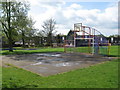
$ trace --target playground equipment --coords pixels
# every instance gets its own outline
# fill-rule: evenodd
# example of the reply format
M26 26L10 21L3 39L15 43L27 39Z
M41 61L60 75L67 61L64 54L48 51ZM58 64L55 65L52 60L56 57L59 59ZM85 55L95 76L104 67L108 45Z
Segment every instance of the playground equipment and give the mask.
M74 25L74 30L72 30L74 33L74 35L71 35L72 39L71 40L69 39L64 41L64 51L67 52L75 52L86 53L97 54L95 55L100 54L105 55L109 55L109 48L110 50L109 46L110 46L109 42L103 34L102 34L97 30L88 26L83 26L82 23L77 23L75 24Z

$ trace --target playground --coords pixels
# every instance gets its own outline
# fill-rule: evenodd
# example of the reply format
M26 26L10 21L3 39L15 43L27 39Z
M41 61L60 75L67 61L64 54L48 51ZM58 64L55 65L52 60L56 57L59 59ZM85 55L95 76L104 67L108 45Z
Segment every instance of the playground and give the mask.
M59 47L55 48L51 47L45 48L47 47L30 50L29 49L25 50L14 50L14 52L2 51L3 56L0 56L2 64L3 76L3 87L8 87L6 88L13 87L19 87L17 88L28 87L58 87L86 87L90 88L91 87L117 87L117 73L118 69L117 64L118 64L117 60L118 52L118 46L110 46L110 44L104 35L103 35L98 31L90 27L86 26L82 26L81 22L80 23L74 24L74 30L72 30L73 34L69 35L64 41L64 47ZM84 29L87 28L89 29ZM23 84L24 81L24 86Z
M83 26L82 23L75 23L74 26L73 35L69 35L64 42L64 53L58 52L48 53L36 53L30 54L14 55L10 55L2 56L3 66L5 63L10 64L11 64L18 67L38 74L43 76L47 76L52 75L69 71L73 70L90 66L96 64L101 63L106 61L110 61L114 58L110 57L104 57L109 55L109 49L110 45L108 41L100 32L93 28L87 26Z
M65 41L64 44L65 52L75 52L84 53L88 53L94 55L109 55L110 49L110 44L106 37L100 32L96 29L88 26L86 26L81 23L75 23L74 25L74 29L70 31L73 33L69 33L69 35Z

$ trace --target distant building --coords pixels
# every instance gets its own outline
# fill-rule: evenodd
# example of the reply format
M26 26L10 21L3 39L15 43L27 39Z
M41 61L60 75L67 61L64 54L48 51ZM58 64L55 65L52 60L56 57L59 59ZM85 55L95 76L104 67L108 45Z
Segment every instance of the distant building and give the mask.
M108 37L107 36L107 41L108 39L110 44L111 42L111 45L120 45L120 35L113 35Z

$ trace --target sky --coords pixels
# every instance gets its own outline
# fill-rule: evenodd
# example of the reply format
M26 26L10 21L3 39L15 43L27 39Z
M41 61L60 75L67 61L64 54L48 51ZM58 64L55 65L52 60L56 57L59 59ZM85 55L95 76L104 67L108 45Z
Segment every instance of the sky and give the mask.
M57 2L54 1L50 2L51 1L46 2L38 0L28 0L30 3L30 10L28 13L29 16L33 18L34 21L36 21L35 25L33 26L37 29L41 30L44 29L40 26L43 25L43 22L51 18L54 18L56 21L56 28L57 34L60 33L65 35L70 31L68 30L73 29L74 22L75 23L81 23L84 25L88 26L93 27L99 31L103 34L107 36L115 34L118 34L118 5L117 1L115 2L111 1L109 2L105 2L105 0L102 2L88 2L80 1L72 2L74 1L69 2L64 0L60 0Z

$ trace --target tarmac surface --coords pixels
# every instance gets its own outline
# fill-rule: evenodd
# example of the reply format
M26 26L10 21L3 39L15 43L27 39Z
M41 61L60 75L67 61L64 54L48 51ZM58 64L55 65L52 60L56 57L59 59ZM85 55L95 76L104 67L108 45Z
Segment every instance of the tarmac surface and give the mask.
M8 65L6 64L11 64L20 68L22 68L29 71L36 73L42 76L47 76L56 74L65 72L77 69L86 67L100 63L102 63L106 61L110 61L115 58L109 57L97 56L93 55L95 56L88 54L72 53L34 53L36 54L32 54L16 55L8 55L0 56L0 59L2 56L2 66L5 67Z

